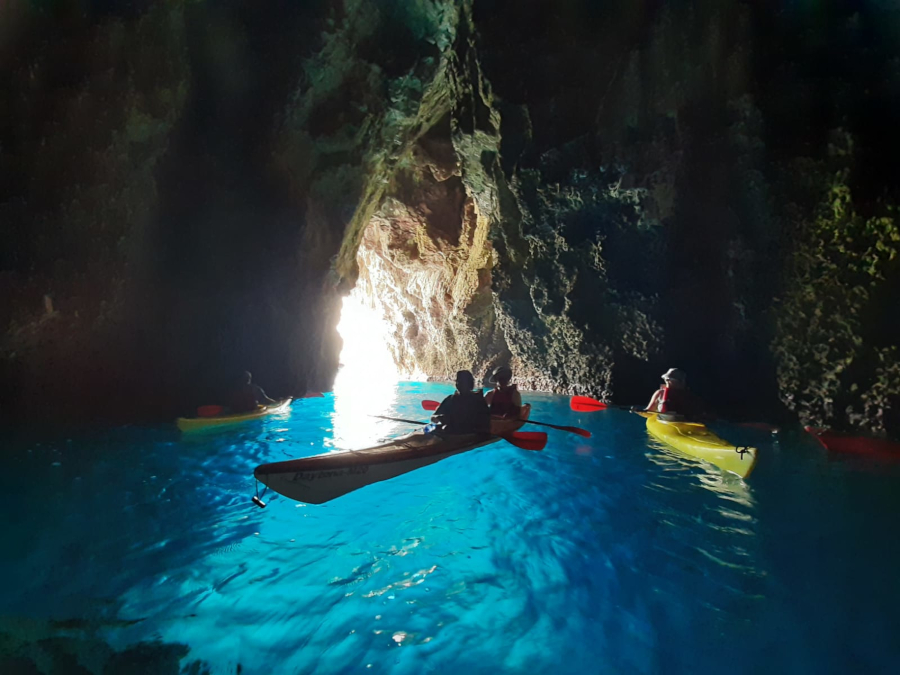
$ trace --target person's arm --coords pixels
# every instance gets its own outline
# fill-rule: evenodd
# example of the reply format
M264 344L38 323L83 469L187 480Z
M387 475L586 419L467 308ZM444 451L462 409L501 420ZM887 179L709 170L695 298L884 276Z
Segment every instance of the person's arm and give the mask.
M660 394L660 390L656 390L653 395L649 403L645 409L646 411L650 411L657 412L657 407L658 401Z
M492 389L485 395L484 400L488 407L490 407L492 401L496 390Z
M261 405L272 405L277 403L276 401L268 397L262 389L261 387L254 385L257 402Z

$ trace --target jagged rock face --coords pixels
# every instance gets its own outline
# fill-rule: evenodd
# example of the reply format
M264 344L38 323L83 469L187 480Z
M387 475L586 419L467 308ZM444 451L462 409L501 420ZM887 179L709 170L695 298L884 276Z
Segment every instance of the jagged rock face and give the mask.
M360 213L375 211L396 164L421 134L441 118L448 104L425 100L460 12L452 3L259 2L186 2L150 2L121 11L86 3L84 13L20 5L16 50L2 53L17 65L1 83L12 108L2 131L4 186L4 223L21 244L3 259L3 284L13 298L2 343L3 412L14 418L170 417L203 402L222 402L237 373L248 368L273 396L331 387L341 346L336 333L340 294L353 279ZM51 50L41 46L47 29L63 34ZM56 170L18 172L29 163Z
M155 6L141 16L90 16L87 7L52 20L34 3L11 3L3 8L5 36L0 79L0 222L6 243L0 251L0 316L4 331L0 344L0 410L12 417L54 415L77 410L75 417L112 403L111 384L134 377L123 340L122 326L141 311L137 290L148 269L145 255L151 244L157 199L156 171L162 161L171 134L183 110L189 91L185 15L178 3Z
M803 161L792 146L767 148L766 141L810 133L782 120L785 99L800 86L799 107L809 107L815 95L800 74L810 56L797 49L794 62L774 63L753 56L772 37L785 43L812 38L799 15L780 27L744 5L697 1L679 6L639 7L633 3L575 4L565 12L550 4L475 1L472 21L447 58L450 82L469 81L469 89L434 82L457 98L441 143L456 156L446 169L431 172L426 154L412 155L414 167L391 185L368 225L358 254L362 282L397 330L398 358L438 378L467 363L481 376L500 361L510 361L525 387L643 400L670 364L688 369L698 390L725 410L760 413L780 400L807 422L862 427L883 433L896 405L896 338L880 336L873 347L864 346L889 309L883 302L897 282L892 218L882 213L871 222L855 217L855 257L821 241L821 230L809 225L832 189L826 172L842 170L854 152L833 153L823 137L807 139L821 154ZM487 243L477 237L467 251L453 246L428 195L432 186L458 174L460 179L446 195L462 231L480 232L469 219L468 204L489 224ZM862 46L840 23L859 21L848 16L827 29L852 50ZM762 81L765 68L796 72ZM875 257L866 273L849 271ZM817 166L814 178L792 175ZM848 86L837 72L832 89ZM814 319L834 311L830 321Z
M832 13L823 25L798 7L775 14L762 3L515 2L511 0L417 0L260 3L236 0L227 3L155 2L117 14L107 10L36 20L23 3L15 6L15 47L18 66L3 77L3 223L22 244L4 255L0 282L13 300L4 307L3 376L36 405L59 378L73 382L48 409L76 400L90 407L117 399L170 414L175 406L211 400L234 370L251 369L274 394L331 386L340 347L335 331L340 296L358 284L393 327L400 368L440 379L468 367L480 378L500 363L511 363L522 386L644 403L669 365L688 369L694 388L722 411L769 412L780 403L807 421L886 431L897 417L898 347L891 303L899 279L894 210L900 165L889 149L900 137L893 120L900 111L900 47L877 12ZM56 50L44 50L38 37L49 24L61 30ZM830 43L849 57L820 71ZM66 101L33 120L27 114L52 101Z
M680 44L677 34L691 18L662 15L647 33L616 39L619 23L588 22L588 30L577 27L580 17L560 18L550 6L522 10L488 2L475 4L475 24L465 24L446 59L447 83L435 82L456 97L444 135L444 147L452 146L465 194L474 202L476 215L488 223L490 259L480 238L474 241L466 275L480 282L464 284L465 293L439 294L456 283L461 250L441 274L430 259L428 279L444 279L429 298L428 331L410 318L421 306L415 271L411 272L403 236L384 237L383 232L406 231L407 211L418 212L413 190L388 192L387 208L371 219L360 252L360 266L376 269L382 287L375 294L386 315L395 319L397 336L416 335L417 343L403 346L402 354L414 353L416 365L432 376L445 377L466 361L480 376L499 361L510 361L524 386L556 391L612 396L617 372L619 391L638 379L633 371L662 368L667 314L660 297L671 274L670 231L680 182L690 166L691 124L679 121L693 93L728 77L710 66L696 73L691 69L700 58L723 50L716 37L700 47ZM398 185L441 179L427 169L427 155L412 155L417 167ZM515 18L496 34L491 15L526 16L520 25ZM633 17L624 5L613 19L640 24L646 17ZM676 74L665 69L669 57L687 62ZM718 325L731 320L731 308L719 308ZM740 26L740 19L726 14L720 21ZM528 34L535 24L547 27L546 33ZM697 286L709 281L702 276L688 281ZM685 343L696 337L696 331L686 331Z
M479 218L474 200L467 195L456 169L431 166L428 175L408 176L411 190L401 199L388 196L365 230L357 259L360 271L358 283L382 314L393 323L396 360L411 372L422 372L440 376L462 369L469 369L484 361L477 339L484 327L480 322L489 317L491 249L485 219Z
M433 3L430 7L443 30L433 55L425 56L427 78L402 91L415 93L415 98L397 97L373 134L382 142L367 148L360 204L349 224L335 269L348 286L359 282L393 327L397 340L394 347L401 369L444 378L461 368L483 371L505 349L493 328L489 271L494 263L489 229L496 209L496 185L488 176L497 155L497 115L491 106L479 73L467 5Z

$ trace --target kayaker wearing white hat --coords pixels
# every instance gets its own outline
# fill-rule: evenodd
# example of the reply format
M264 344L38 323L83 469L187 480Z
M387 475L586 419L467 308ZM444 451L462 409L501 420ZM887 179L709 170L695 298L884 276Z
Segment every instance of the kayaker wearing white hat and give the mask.
M686 372L678 368L671 368L661 376L664 385L654 393L646 410L654 412L674 414L686 416L694 416L702 413L702 406L699 402L687 388Z

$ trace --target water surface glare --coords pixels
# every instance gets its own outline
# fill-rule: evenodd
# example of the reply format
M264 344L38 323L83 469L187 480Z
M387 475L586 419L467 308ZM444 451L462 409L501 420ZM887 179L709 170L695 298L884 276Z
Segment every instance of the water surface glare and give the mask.
M173 427L119 429L69 438L22 436L5 440L0 481L5 542L0 553L0 633L25 641L38 624L62 637L100 636L118 650L147 639L188 645L183 665L200 659L212 673L350 673L762 673L895 673L900 662L900 539L897 535L900 467L829 456L809 439L793 431L774 441L768 434L725 426L716 429L732 441L759 446L759 466L747 482L667 451L647 437L642 418L619 411L573 414L563 396L529 395L534 419L590 429L591 440L553 431L544 452L527 452L499 442L317 506L299 504L268 491L264 511L252 506L254 465L347 447L360 447L410 430L404 425L362 417L368 412L427 420L418 402L449 394L449 385L402 383L369 403L332 396L296 401L286 414L211 434L182 435Z

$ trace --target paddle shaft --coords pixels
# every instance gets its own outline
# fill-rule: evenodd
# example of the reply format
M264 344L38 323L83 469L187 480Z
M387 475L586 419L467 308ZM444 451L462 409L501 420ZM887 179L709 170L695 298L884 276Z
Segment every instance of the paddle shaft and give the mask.
M650 414L661 414L655 411L650 411L633 406L623 406L599 401L590 397L578 396L574 396L570 401L570 407L574 410L580 412L593 412L603 410L609 408L613 408L632 412ZM741 426L764 429L773 433L777 433L779 429L775 426L762 423L747 423L729 422L726 420L717 420Z
M530 420L526 420L523 422L530 424L547 427L576 434L589 439L591 436L591 432L577 427L558 425L548 423L544 423ZM437 409L439 405L437 401L426 400L421 402L424 410L433 411Z
M429 422L419 421L400 418L391 417L379 415L372 415L372 417L385 420L398 422L424 426L430 423Z
M535 432L510 432L510 433L498 435L497 436L518 447L528 450L542 450L546 443L546 434ZM404 423L427 426L427 422L377 415L371 415L376 418ZM535 437L531 437L532 433Z
M576 434L586 438L591 438L591 432L577 427L551 424L529 420L525 420L525 424L532 424L551 428Z

